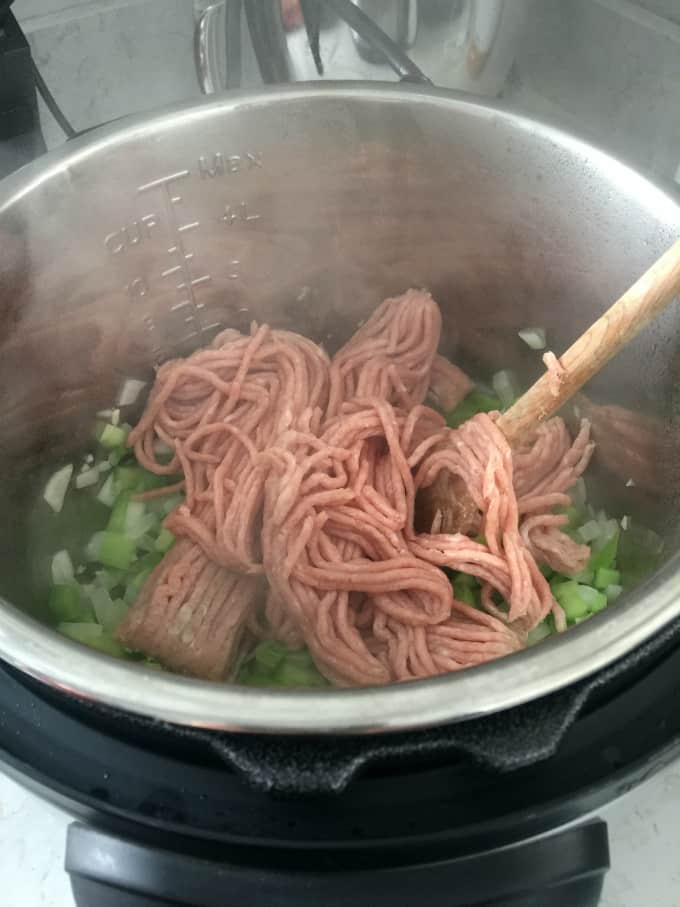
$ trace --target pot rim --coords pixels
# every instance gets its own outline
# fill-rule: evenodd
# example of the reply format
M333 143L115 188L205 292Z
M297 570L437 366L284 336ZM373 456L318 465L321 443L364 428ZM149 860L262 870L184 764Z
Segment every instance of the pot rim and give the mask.
M28 675L62 691L134 713L180 725L219 730L267 733L363 733L405 730L470 719L501 711L557 691L598 671L645 642L680 613L680 553L614 609L607 610L567 633L507 658L455 673L382 687L291 692L226 685L147 670L140 665L107 658L63 637L0 597L0 658ZM670 194L609 154L566 133L493 105L448 90L378 83L323 83L268 88L257 92L241 92L206 101L175 106L153 117L137 116L96 129L19 170L0 183L0 215L26 195L101 150L221 114L287 100L338 98L395 103L404 102L433 104L447 111L492 121L504 121L590 160L638 199L641 206L653 209L658 221L677 231L680 220L680 205Z

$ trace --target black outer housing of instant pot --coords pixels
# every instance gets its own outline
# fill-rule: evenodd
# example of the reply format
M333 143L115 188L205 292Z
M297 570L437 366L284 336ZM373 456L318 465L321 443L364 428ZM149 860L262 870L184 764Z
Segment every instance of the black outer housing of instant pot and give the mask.
M5 666L0 669L0 763L16 778L79 819L69 830L66 861L78 907L185 905L233 907L251 903L268 907L418 905L426 898L429 907L502 904L506 907L586 907L597 904L608 864L606 825L582 819L672 761L680 749L680 620L645 645L601 673L566 690L497 715L424 731L359 737L305 738L240 735L184 729L123 713L58 692Z

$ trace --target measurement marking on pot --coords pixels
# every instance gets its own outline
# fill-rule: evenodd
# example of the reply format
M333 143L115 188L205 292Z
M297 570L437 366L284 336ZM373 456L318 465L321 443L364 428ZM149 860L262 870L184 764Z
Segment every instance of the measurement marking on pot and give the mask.
M201 180L213 179L219 176L223 176L227 173L234 174L255 169L261 169L263 165L261 153L247 151L241 154L225 155L221 152L215 152L199 156L198 162L198 170Z
M161 271L161 279L176 278L175 288L178 298L177 303L171 307L171 312L186 310L185 323L194 325L197 334L205 330L201 315L204 304L197 301L195 293L196 289L211 282L211 275L205 272L195 277L192 268L194 253L185 246L185 236L200 227L200 220L193 220L181 223L177 215L177 206L182 202L182 196L178 194L176 185L191 174L187 169L157 179L138 187L138 193L145 193L152 190L160 192L171 243L167 250L172 262L170 266Z
M261 153L247 151L229 155L219 152L199 156L197 172L189 169L179 170L146 182L137 187L137 194L144 195L155 192L160 208L132 220L104 237L105 250L112 256L118 256L153 238L157 243L164 232L169 240L166 250L170 262L158 272L160 279L173 281L176 300L169 307L169 312L190 329L190 334L180 337L173 336L168 345L172 347L220 327L222 323L206 318L206 305L195 292L213 281L211 274L197 267L195 252L187 247L187 236L202 227L199 219L182 220L178 208L183 201L181 186L184 180L198 176L203 180L260 169L263 165ZM153 294L148 275L128 278L124 288L129 297L141 305L141 320L149 338L154 361L162 361L165 343L162 339L154 315L145 309L148 300ZM246 201L224 203L223 213L217 218L228 225L251 224L260 220L261 215L250 209ZM222 273L230 282L241 279L241 260L237 258L227 259Z
M118 255L130 248L138 245L150 237L154 228L159 227L159 217L154 213L149 213L108 234L104 239L104 246L110 255Z

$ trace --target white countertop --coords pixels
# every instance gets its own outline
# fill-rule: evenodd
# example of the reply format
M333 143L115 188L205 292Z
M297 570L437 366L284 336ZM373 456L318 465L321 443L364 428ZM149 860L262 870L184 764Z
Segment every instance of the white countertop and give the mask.
M613 868L608 875L601 907L680 907L680 862L678 858L678 842L680 830L680 762L659 774L627 796L600 812L600 816L608 821ZM0 897L1 907L74 907L67 876L63 870L65 831L70 818L0 774L0 876L5 894Z

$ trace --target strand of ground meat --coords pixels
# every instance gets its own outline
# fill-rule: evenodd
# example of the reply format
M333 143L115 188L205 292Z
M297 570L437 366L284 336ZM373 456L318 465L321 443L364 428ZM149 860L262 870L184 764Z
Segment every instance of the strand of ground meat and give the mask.
M225 330L208 349L161 366L144 415L129 437L140 464L159 474L182 473L187 498L165 521L179 539L147 582L118 633L124 644L152 654L170 667L210 678L232 676L249 637L268 634L292 646L307 645L322 673L339 685L386 683L456 670L513 652L523 645L525 634L552 610L559 629L565 619L535 561L573 562L580 554L560 529L562 518L553 508L569 501L566 493L585 467L592 450L585 424L573 444L561 419L551 420L514 456L491 415L479 415L456 430L447 429L440 415L422 403L427 394L449 407L472 387L464 373L437 355L442 315L429 294L411 289L404 296L386 300L330 362L318 346L297 334L254 326L249 336ZM418 533L414 530L415 494L445 471L459 477L479 513L484 540L440 532ZM457 602L443 567L477 576L482 584L482 610ZM168 463L155 453L159 439L173 450Z
M418 425L379 397L347 403L320 439L328 445L326 458L305 444L276 453L280 471L267 480L263 536L264 566L275 595L297 619L301 634L319 666L337 685L378 683L426 676L488 660L491 654L507 654L521 646L518 634L497 618L455 601L449 580L441 570L412 552L408 540L416 491L403 437L419 437ZM359 627L349 601L352 595L359 595L365 618ZM325 490L325 478L342 474L343 486ZM422 406L419 417L441 428L441 421ZM335 464L333 451L352 451L352 455ZM284 490L295 487L296 495L284 495ZM433 636L429 629L433 627L441 628Z
M187 359L168 362L160 368L146 411L128 439L141 465L159 474L183 473L187 501L168 518L167 527L180 536L192 538L210 558L224 567L250 573L261 572L259 521L263 491L263 477L255 465L255 457L285 431L297 427L317 432L327 404L329 359L317 345L298 334L254 326L248 338L230 330L218 336L210 349L199 351ZM172 448L173 455L169 463L160 462L154 446L159 438ZM214 519L207 525L202 515L205 504L213 506Z
M330 393L326 418L336 417L345 401L361 397L377 397L399 406L407 411L423 401L430 385L431 370L435 357L441 331L441 312L430 294L420 290L410 290L402 296L384 301L344 347L333 356L330 372Z

